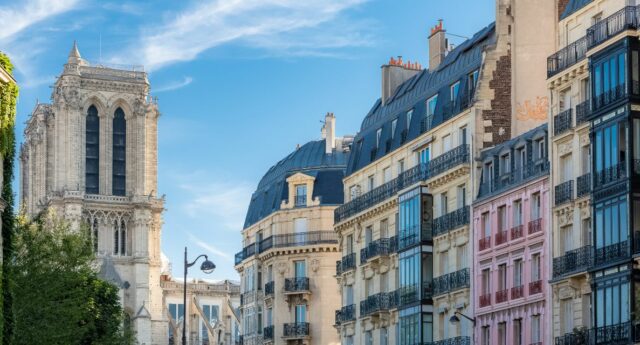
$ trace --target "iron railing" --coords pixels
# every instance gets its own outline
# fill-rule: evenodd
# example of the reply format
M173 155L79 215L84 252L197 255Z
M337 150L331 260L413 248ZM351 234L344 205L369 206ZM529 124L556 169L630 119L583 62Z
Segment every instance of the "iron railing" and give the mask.
M622 161L615 165L596 172L594 177L594 188L600 187L609 183L617 181L626 177L626 165L624 161Z
M559 257L553 258L553 277L555 278L574 273L585 271L592 266L594 253L592 246L588 245L565 252L565 254Z
M424 133L428 131L432 128L433 120L433 115L428 115L421 119L420 126L421 126L420 129L421 133Z
M554 345L591 345L592 341L590 337L591 332L587 329L583 327L583 328L578 329L571 333L567 333L561 336L555 338Z
M591 113L591 101L592 100L588 99L576 105L576 126L578 126L585 122L587 122L589 117Z
M366 299L360 302L360 316L362 317L370 315L378 312L387 311L396 307L396 301L394 297L395 293L393 292L382 292L367 297Z
M519 225L517 225L512 228L511 229L511 240L514 240L523 237L524 232L523 231L524 226L521 224Z
M585 58L587 50L587 40L585 36L566 46L547 58L547 77L549 78L580 61Z
M586 37L587 39L587 49L590 49L617 35L625 30L638 28L638 12L636 6L625 6L625 7L616 12L604 19L599 21L589 28L588 27Z
M632 328L631 322L625 322L617 324L605 326L591 328L589 331L590 335L589 336L592 340L592 344L624 344L633 343L634 341L632 334L633 329Z
M528 223L528 233L529 235L542 231L542 218L538 218L538 219L533 220Z
M542 176L548 174L550 166L549 161L545 159L529 163L505 174L499 179L488 178L480 184L478 196L478 199L485 198L497 194L522 183L524 181Z
M446 293L458 290L464 288L468 288L470 283L470 275L469 268L465 268L457 271L434 278L434 290L433 295L435 296Z
M412 245L420 243L422 241L431 241L433 237L433 226L431 221L423 221L421 226L415 226L409 227L405 229L400 230L398 238L397 248L402 249L406 248Z
M506 243L508 240L508 231L506 230L502 230L504 231L499 231L495 236L495 242L496 246L499 245Z
M399 305L404 306L419 301L419 293L418 284L413 285L400 287L397 291L398 297L398 301Z
M355 253L351 253L344 256L343 256L342 260L336 262L336 269L337 275L339 275L348 271L355 269L356 265L355 257Z
M285 323L284 326L283 336L289 338L297 338L306 337L310 335L309 323Z
M554 135L558 135L563 133L567 131L573 127L573 118L572 109L570 108L565 110L554 116Z
M340 325L343 323L348 322L355 321L356 317L356 305L354 304L350 304L352 305L343 306L340 310L336 310L335 315L335 323L336 325Z
M472 105L472 99L473 93L466 93L459 96L460 100L451 101L443 107L442 113L443 117L443 122L453 117L468 108Z
M542 280L536 280L538 281L533 281L529 283L529 295L537 294L542 292Z
M487 236L483 238L480 238L479 241L479 249L480 251L485 250L491 247L491 236Z
M251 256L262 253L272 248L292 247L321 244L338 244L338 234L331 230L332 231L316 231L275 235L267 237L258 243L259 244L253 243L244 248L243 250L235 255L235 264L237 265Z
M433 342L432 344L435 345L470 345L471 343L471 337L467 336L457 336L459 337L450 338Z
M491 303L491 297L492 297L491 293L485 293L487 294L480 295L479 298L479 306L481 307L485 307L490 305Z
M570 180L555 186L555 204L556 206L564 203L573 200L573 180Z
M463 226L469 223L469 206L464 206L456 210L451 212L437 218L433 219L433 236L438 236Z
M273 296L274 294L275 289L274 288L274 281L270 281L265 284L264 293L265 296Z
M430 161L429 164L430 177L436 176L454 167L465 163L469 163L470 153L470 148L468 144L466 145L461 145L453 149L446 152Z
M511 288L511 299L515 299L520 298L524 296L524 286L522 285L518 285L520 286L515 286Z
M495 292L496 298L496 303L500 303L505 302L509 299L509 289L506 288Z
M368 245L366 247L361 249L360 254L360 263L363 264L372 258L379 256L387 256L392 253L391 250L392 248L391 243L389 238L380 238L380 239L373 241Z
M594 101L592 105L594 110L601 108L610 104L623 98L627 95L626 84L619 84L611 89L600 94L594 97Z
M595 266L597 266L618 261L618 260L628 258L630 255L630 244L628 240L627 240L599 248L595 248Z
M285 287L284 291L287 292L300 292L309 291L310 289L310 281L308 277L296 277L294 278L286 278L285 281Z
M273 340L274 338L274 326L272 325L263 328L263 339L268 340Z
M590 172L585 174L577 178L577 198L579 198L585 195L588 195L591 191L591 176Z

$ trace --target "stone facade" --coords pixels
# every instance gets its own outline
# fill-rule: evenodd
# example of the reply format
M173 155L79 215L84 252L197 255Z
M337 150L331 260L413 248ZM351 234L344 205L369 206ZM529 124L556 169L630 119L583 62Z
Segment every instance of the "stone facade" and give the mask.
M69 221L73 230L82 229L91 232L101 275L118 286L123 307L131 319L140 345L167 344L167 322L160 279L161 258L160 245L164 198L157 198L157 123L159 112L156 104L148 97L149 85L146 74L138 69L120 69L90 64L82 59L75 44L61 75L53 85L52 104L38 104L28 121L20 154L21 172L21 203L29 216L34 217L46 210ZM114 131L115 117L119 112L123 112L126 131L119 136ZM92 111L97 111L97 132L89 133L87 126ZM95 190L90 190L87 165L94 167ZM123 193L115 193L114 180L125 178ZM117 160L124 164L121 171L113 169ZM117 154L124 145L126 151Z

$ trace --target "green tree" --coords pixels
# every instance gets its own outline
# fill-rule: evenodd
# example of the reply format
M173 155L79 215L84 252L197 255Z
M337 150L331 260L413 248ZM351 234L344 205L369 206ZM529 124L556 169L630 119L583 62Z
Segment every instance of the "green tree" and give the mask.
M28 222L20 216L16 223L15 246L12 266L13 274L13 302L14 334L11 344L18 345L36 344L67 345L123 345L132 344L133 338L130 330L123 327L124 314L119 302L117 287L99 278L94 268L94 257L90 239L85 231L72 231L66 223L47 217L35 222Z

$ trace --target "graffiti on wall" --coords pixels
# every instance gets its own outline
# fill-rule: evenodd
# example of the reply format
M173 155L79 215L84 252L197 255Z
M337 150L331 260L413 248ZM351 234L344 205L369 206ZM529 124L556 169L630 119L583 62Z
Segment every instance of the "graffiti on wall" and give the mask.
M516 119L525 121L536 120L547 120L548 101L548 97L544 96L545 97L536 97L535 101L527 100L522 103L517 102L516 109Z

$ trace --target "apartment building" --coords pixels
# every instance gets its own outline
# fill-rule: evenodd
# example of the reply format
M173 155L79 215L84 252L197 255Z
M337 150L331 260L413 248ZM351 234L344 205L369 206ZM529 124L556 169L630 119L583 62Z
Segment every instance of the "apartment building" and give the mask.
M432 29L429 38L429 69L422 69L418 64L393 58L382 67L382 94L363 121L360 131L355 137L344 183L345 204L335 211L335 229L339 236L342 259L337 263L336 274L342 297L342 307L336 311L336 327L344 344L465 344L476 343L471 322L474 311L472 301L472 233L470 227L470 205L476 189L472 158L479 157L480 148L493 146L538 126L547 120L544 58L553 51L553 42L532 28L553 28L556 9L553 1L530 3L499 0L496 7L496 21L453 49L448 45L442 21Z
M547 283L549 276L547 261L550 205L548 144L547 123L497 146L484 150L481 155L481 182L477 198L473 205L473 225L475 253L473 260L474 276L475 332L477 336L477 344L484 345L496 344L501 345L544 344L549 335L546 325L551 318L547 302L549 287Z
M242 327L241 344L305 344L325 345L340 344L339 339L333 328L334 311L341 305L334 277L335 262L340 256L338 249L338 238L333 229L334 209L343 203L342 181L348 160L351 137L337 138L335 134L335 116L331 113L326 115L321 140L312 141L301 146L269 169L261 180L252 196L242 232L243 250L235 255L235 267L241 277L241 321Z

